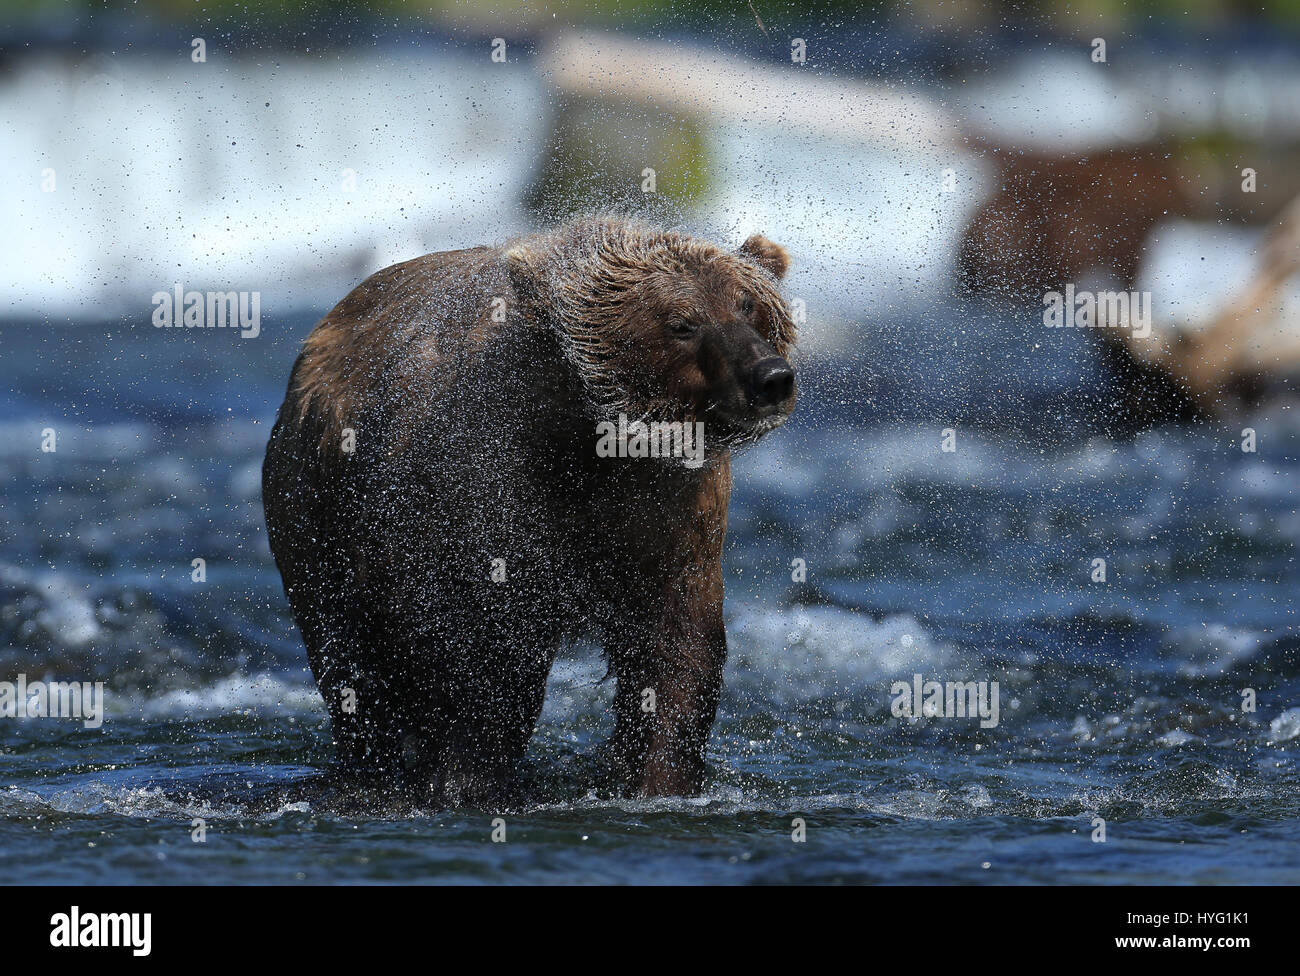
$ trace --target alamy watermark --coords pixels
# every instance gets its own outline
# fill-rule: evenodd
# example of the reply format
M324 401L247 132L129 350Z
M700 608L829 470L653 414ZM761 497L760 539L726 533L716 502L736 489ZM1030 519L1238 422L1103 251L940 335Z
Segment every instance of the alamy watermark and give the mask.
M1135 338L1147 338L1151 332L1152 301L1150 292L1103 292L1077 291L1073 284L1066 284L1064 291L1047 291L1043 297L1043 324L1050 328L1130 328Z
M172 292L161 291L154 293L151 299L154 309L152 321L156 328L238 328L241 338L256 338L260 333L260 292L211 292L185 291L180 282L174 284Z
M52 947L84 948L89 947L119 947L132 949L132 956L141 957L151 954L152 913L105 913L81 912L79 906L73 905L67 913L56 913L50 917L51 932L49 941Z
M980 728L995 728L999 723L999 684L995 681L925 681L922 673L912 675L912 682L898 680L892 684L890 694L894 697L890 712L897 718L980 718Z
M64 718L81 719L86 729L98 729L103 723L104 682L28 682L26 674L18 674L16 682L0 681L0 718Z
M620 413L617 421L601 421L596 426L597 440L596 455L602 458L681 458L687 468L700 468L704 461L704 423L698 422L654 421L629 420L626 414Z

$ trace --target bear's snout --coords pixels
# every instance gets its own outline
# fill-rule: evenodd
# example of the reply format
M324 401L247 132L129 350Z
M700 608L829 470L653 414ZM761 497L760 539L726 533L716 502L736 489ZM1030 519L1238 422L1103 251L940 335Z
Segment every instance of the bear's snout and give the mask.
M766 414L777 411L793 394L794 386L794 371L786 360L778 356L761 359L751 370L749 382L749 398L752 406L757 410Z

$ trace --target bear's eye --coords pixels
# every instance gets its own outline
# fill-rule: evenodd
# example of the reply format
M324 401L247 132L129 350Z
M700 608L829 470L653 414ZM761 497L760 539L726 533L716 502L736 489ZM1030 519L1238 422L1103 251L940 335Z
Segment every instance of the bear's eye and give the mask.
M753 298L748 295L744 295L740 300L738 304L739 309L742 314L747 317L752 316L755 308L755 304Z
M688 338L694 334L698 328L697 324L685 318L677 317L670 322L670 330L675 337L682 338Z

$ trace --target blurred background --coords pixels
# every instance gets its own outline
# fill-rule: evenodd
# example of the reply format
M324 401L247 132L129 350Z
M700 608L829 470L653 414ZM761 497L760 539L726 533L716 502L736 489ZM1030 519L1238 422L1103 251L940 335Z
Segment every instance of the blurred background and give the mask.
M0 7L5 233L0 304L12 316L107 319L139 313L159 287L259 289L267 312L322 311L365 273L420 253L498 240L577 211L627 210L736 240L757 228L789 246L796 260L789 290L806 303L806 350L842 350L907 318L933 321L936 301L953 293L964 238L986 252L964 271L984 288L1118 282L1151 291L1158 317L1180 328L1209 317L1249 275L1259 233L1300 189L1300 3L1112 3L639 3L213 2L4 2Z
M1299 361L1300 2L789 3L760 0L683 3L0 1L0 673L107 682L109 719L96 733L53 722L0 723L0 853L40 856L52 881L595 880L1245 882L1300 880L1300 644L1295 621L1300 436L1293 384ZM756 230L787 246L794 262L785 289L801 319L800 403L790 424L737 461L726 565L731 660L710 759L716 777L702 800L646 806L598 796L584 765L609 733L609 687L597 649L581 646L557 665L533 751L542 799L514 843L485 858L480 816L461 812L339 832L303 784L329 761L329 732L264 538L260 460L298 346L317 319L371 271L425 252L484 244L593 211L634 214L734 245ZM994 729L891 717L889 684L914 675L1001 682L1004 720ZM1047 328L1044 293L1069 286L1150 293L1151 337L1116 328ZM174 289L259 294L259 331L154 328L154 294ZM225 839L203 847L172 827L197 815L221 821ZM810 842L792 853L787 826L794 812L810 817ZM1097 815L1112 824L1108 844L1089 842Z

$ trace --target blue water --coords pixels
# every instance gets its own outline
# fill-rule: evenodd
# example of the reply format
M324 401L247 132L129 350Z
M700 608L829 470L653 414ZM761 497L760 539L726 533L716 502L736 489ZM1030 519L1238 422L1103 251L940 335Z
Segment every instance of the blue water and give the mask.
M267 548L260 504L260 458L296 348L312 317L264 318L259 339L117 324L5 323L0 333L0 676L106 682L107 719L97 731L67 719L0 719L0 858L40 867L9 877L25 883L652 882L1300 883L1300 652L1296 616L1300 419L1279 403L1242 420L1108 439L1097 432L1107 381L1082 335L1032 333L1034 318L960 313L947 322L899 322L866 335L851 356L809 355L801 365L804 393L794 421L738 461L726 567L730 645L726 691L710 746L711 782L701 798L627 802L596 788L599 745L609 733L611 689L597 651L577 646L558 663L529 759L527 805L508 811L338 807L317 786L329 756L328 729ZM1002 713L992 729L965 718L895 718L891 683L925 679L998 681ZM1241 426L1256 428L1259 451L1239 450ZM938 449L944 427L957 430L956 453ZM1091 582L1092 559L1106 559L1107 582ZM39 450L45 427L57 432L56 453ZM191 581L193 558L206 559L206 583ZM806 560L807 581L791 580L794 558ZM495 816L505 820L505 843L490 840Z

